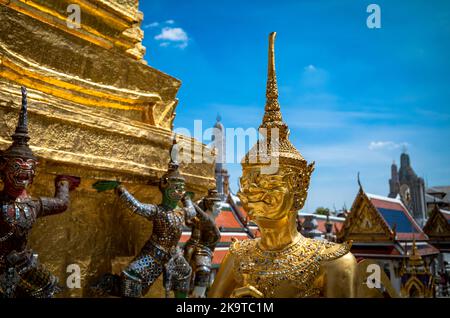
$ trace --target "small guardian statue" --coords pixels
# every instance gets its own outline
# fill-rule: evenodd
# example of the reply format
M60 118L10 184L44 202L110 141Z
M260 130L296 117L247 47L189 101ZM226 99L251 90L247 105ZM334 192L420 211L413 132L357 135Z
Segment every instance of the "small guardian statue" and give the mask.
M197 214L190 198L185 192L185 180L179 172L179 165L176 159L178 152L175 137L170 151L171 157L167 171L160 181L159 188L162 193L162 201L160 205L141 203L118 182L114 181L100 181L93 185L98 191L103 191L112 187L119 198L131 211L153 222L153 230L151 236L139 253L127 267L122 271L121 275L105 274L93 288L95 293L100 294L107 293L114 296L138 298L144 296L159 276L164 274L166 292L167 294L172 290L180 291L175 296L183 297L187 294L189 287L184 281L189 281L190 273L190 267L177 247L182 234L183 225ZM180 201L184 205L183 209L178 207Z
M27 188L32 184L38 162L28 144L30 138L28 134L27 99L27 89L22 86L22 103L17 127L12 137L13 142L11 146L0 154L0 171L4 187L0 194L0 206L1 210L0 221L0 297L9 298L49 298L59 291L58 279L53 275L39 262L35 253L27 247L28 236L37 218L64 212L69 207L69 191L75 189L79 184L79 178L70 176L56 176L55 181L55 197L51 198L43 197L33 198L27 193Z
M217 203L220 202L220 198L216 190L209 190L207 196L202 199L198 205L194 203L197 214L187 225L191 227L191 236L184 246L186 260L190 263L193 270L191 284L191 297L196 298L205 298L206 292L210 285L210 280L213 254L217 243L219 242L221 237L220 232L215 223L215 219L217 208Z

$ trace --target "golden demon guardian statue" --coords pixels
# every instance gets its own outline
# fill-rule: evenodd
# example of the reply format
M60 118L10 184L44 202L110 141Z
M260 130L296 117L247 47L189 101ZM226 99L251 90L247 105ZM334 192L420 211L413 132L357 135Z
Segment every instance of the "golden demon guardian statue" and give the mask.
M1 213L0 218L0 298L33 297L41 298L51 297L59 290L57 278L38 262L37 255L27 248L28 235L38 217L61 213L67 209L69 204L69 191L77 187L80 181L78 177L66 176L57 176L55 180L55 198L49 198L41 197L32 199L27 192L27 188L32 184L37 163L37 159L32 152L28 144L30 138L28 134L27 99L27 90L22 86L22 105L16 130L12 136L13 142L11 146L0 154L0 169L4 187L0 194Z
M189 285L192 269L184 258L182 252L177 246L182 234L182 228L185 221L195 217L196 212L192 202L185 190L185 180L178 171L179 165L174 158L177 153L177 145L174 137L168 170L159 183L163 198L161 205L147 204L141 203L116 181L100 181L93 185L99 192L113 188L120 199L124 203L136 214L153 221L153 230L151 236L134 260L123 270L121 275L105 274L93 288L94 292L101 295L107 294L124 297L143 297L159 276L163 274L166 292L173 290L177 297L186 297L189 291ZM184 204L184 208L177 208L180 201Z
M283 121L278 100L278 94L275 70L274 49L275 32L269 35L269 54L265 112L260 131L263 136L249 152L242 162L243 174L238 195L250 218L257 223L261 232L261 238L234 242L222 263L208 296L215 297L354 297L354 282L356 267L356 259L350 252L349 244L339 244L305 238L297 230L297 212L304 205L314 164L308 164L288 139L289 131L287 125Z

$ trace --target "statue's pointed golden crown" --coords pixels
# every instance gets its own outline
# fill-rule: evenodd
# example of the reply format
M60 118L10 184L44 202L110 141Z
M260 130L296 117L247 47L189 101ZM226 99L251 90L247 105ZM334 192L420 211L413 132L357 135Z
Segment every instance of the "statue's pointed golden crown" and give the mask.
M268 74L266 90L266 98L265 111L262 123L259 128L265 140L258 140L257 144L246 154L242 163L243 167L251 165L259 165L262 163L268 163L275 157L279 162L280 166L286 165L291 166L296 166L300 169L306 166L306 161L299 152L292 144L289 140L289 129L287 125L283 120L280 105L278 101L278 91L275 67L275 51L274 46L275 42L276 32L272 32L269 36L268 63ZM274 133L278 133L278 137L270 138ZM275 148L273 144L276 143Z

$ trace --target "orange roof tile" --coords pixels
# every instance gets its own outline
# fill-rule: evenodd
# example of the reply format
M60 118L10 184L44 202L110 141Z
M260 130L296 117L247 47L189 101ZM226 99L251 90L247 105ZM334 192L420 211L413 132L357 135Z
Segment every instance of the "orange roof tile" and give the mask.
M224 250L225 249L218 250L216 249L214 253L212 263L216 265L220 265L222 262L225 256L228 252L228 249Z
M222 210L216 218L216 224L220 229L220 227L229 228L241 228L243 227L237 219L232 211L224 210Z
M380 208L398 210L404 210L404 209L401 203L384 200L373 198L371 198L369 197L371 201L374 205L376 208Z

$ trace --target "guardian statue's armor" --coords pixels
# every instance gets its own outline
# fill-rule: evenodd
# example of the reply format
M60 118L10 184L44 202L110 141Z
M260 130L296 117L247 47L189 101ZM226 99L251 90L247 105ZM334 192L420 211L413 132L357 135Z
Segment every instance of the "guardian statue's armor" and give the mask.
M57 278L38 262L37 255L27 248L28 235L37 218L63 212L69 207L69 191L79 185L79 178L67 176L57 176L55 180L55 198L49 198L41 197L32 199L27 192L27 187L32 184L37 163L37 158L33 154L28 145L29 140L27 122L27 90L22 86L22 105L16 130L12 136L13 142L11 146L0 154L0 169L4 187L0 194L0 205L1 209L0 222L0 297L12 298L21 297L51 297L59 290Z
M140 252L134 259L122 272L120 276L109 274L103 277L96 289L103 289L115 296L130 297L140 297L145 295L159 276L164 273L166 292L174 290L184 295L188 294L191 268L177 248L178 243L181 237L184 223L195 216L195 209L191 200L185 193L185 181L178 171L179 166L177 161L171 156L168 171L160 180L160 190L163 196L163 202L159 205L141 203L135 198L120 184L114 189L120 199L124 203L135 213L153 222L153 233ZM171 150L172 155L176 150L175 140ZM180 201L184 204L184 208L177 208Z
M193 272L191 283L192 297L199 298L203 298L210 283L212 261L214 250L221 237L220 232L216 225L215 220L217 205L220 199L216 190L210 190L205 198L198 205L194 204L197 212L196 217L186 224L192 228L191 236L185 245L185 258L191 265Z

